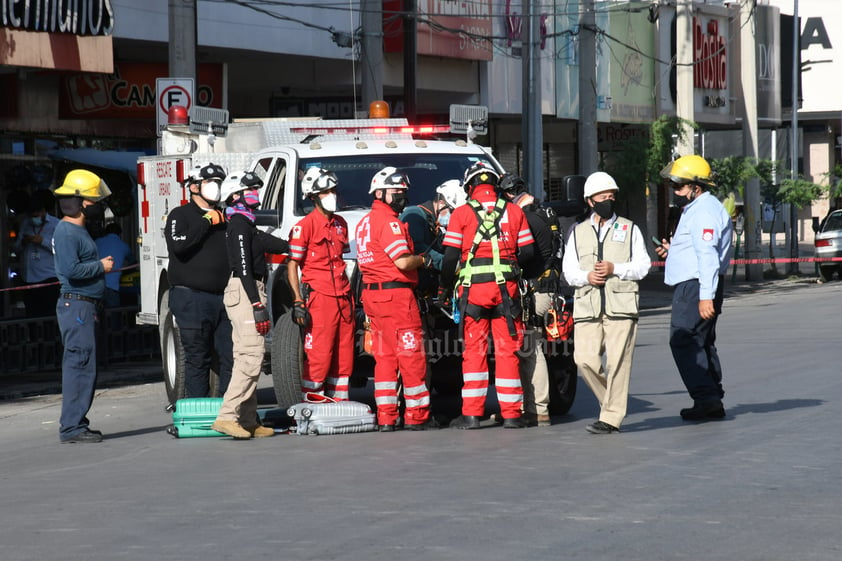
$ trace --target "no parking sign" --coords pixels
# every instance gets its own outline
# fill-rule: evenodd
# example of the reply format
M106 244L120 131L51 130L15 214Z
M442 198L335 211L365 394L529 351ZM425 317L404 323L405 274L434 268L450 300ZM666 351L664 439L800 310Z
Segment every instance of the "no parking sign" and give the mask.
M156 78L156 85L157 133L159 137L168 122L168 116L169 108L175 105L184 106L189 111L194 103L194 80L191 78Z

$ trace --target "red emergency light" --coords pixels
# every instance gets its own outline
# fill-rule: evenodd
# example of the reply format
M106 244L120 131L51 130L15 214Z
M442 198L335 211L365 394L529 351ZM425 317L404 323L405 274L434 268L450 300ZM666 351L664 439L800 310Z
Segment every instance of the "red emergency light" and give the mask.
M138 162L137 167L137 181L139 185L145 187L146 183L145 174L145 167L142 162Z

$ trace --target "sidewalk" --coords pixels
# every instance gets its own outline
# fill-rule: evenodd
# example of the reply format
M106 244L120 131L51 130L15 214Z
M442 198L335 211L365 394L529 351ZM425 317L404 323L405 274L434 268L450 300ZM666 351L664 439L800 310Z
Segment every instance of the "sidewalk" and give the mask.
M13 373L0 375L0 402L39 395L61 394L61 370L49 370L41 372ZM97 389L116 387L138 384L161 382L163 378L162 364L159 358L155 360L129 361L98 368Z

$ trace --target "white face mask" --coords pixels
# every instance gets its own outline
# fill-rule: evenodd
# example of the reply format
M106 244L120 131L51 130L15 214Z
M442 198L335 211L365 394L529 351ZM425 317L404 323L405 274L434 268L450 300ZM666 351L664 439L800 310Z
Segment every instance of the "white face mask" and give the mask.
M220 187L220 182L216 181L207 181L201 185L200 191L201 195L206 201L215 203L219 202L221 194Z
M450 219L451 214L449 209L445 209L439 214L438 221L439 226L446 229Z
M337 195L334 193L330 193L320 198L320 202L323 209L327 212L332 213L336 211L337 205Z

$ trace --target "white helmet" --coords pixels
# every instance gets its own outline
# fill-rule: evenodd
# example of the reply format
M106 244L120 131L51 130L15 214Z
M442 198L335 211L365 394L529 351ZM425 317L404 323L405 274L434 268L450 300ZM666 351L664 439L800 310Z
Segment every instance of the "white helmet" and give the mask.
M441 196L447 206L452 210L466 203L466 194L462 188L461 183L458 179L452 179L444 182L436 188L436 193Z
M338 187L338 179L335 173L316 166L312 166L308 168L301 181L302 197L304 199L308 198L310 195L334 189Z
M252 189L258 189L262 187L263 183L257 175L252 172L236 172L231 174L222 182L220 200L226 203L233 194Z
M584 197L587 198L592 197L594 194L605 191L620 191L613 177L606 173L601 171L593 173L587 177L584 187Z
M408 190L410 185L409 179L404 173L399 171L394 167L390 166L382 169L374 175L371 184L369 193L374 194L376 190L394 188Z

